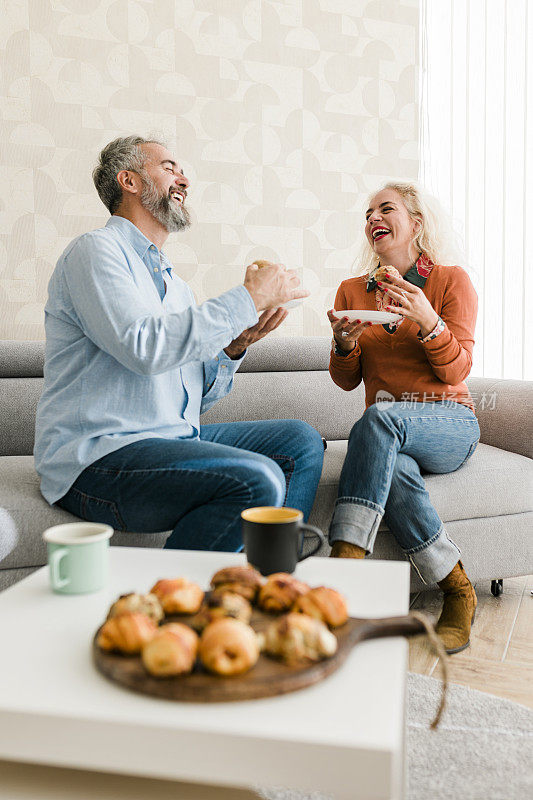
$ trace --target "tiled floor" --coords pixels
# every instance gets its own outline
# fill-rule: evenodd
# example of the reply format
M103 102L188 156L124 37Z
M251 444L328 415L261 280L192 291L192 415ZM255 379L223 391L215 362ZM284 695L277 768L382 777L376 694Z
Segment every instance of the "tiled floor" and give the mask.
M518 702L533 708L533 591L533 575L525 577L503 580L503 594L496 598L490 593L490 581L476 585L478 605L469 648L449 658L449 681ZM438 660L423 636L410 640L410 671L441 678ZM424 592L412 598L411 608L425 612L437 620L443 598L441 592Z

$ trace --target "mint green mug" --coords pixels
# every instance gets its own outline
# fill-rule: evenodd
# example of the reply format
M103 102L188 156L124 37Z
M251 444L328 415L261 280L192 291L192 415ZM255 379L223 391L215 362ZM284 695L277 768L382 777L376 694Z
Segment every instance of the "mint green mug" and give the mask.
M47 543L49 569L51 586L54 592L65 594L84 594L98 591L107 584L109 569L109 540L113 533L111 526L105 524L85 522L58 525L48 529L43 534L43 538Z

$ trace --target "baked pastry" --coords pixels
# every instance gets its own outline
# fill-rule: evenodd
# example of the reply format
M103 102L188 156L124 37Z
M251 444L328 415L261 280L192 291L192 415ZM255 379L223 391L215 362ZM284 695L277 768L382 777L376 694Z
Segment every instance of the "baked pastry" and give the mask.
M238 619L247 624L251 621L252 609L250 603L242 596L233 592L225 591L215 591L206 597L198 613L190 622L191 626L197 630L202 631L209 624L217 619L227 617Z
M261 587L258 597L258 605L264 610L270 612L281 612L290 610L298 597L308 592L310 588L308 585L298 580L288 573L275 573L267 577L266 583Z
M150 591L157 596L161 604L165 614L195 614L199 610L205 594L198 584L192 582L185 578L181 577L174 579L162 579L156 582Z
M147 671L151 674L158 677L167 677L190 673L194 666L197 654L199 640L197 634L189 627L180 623L168 623L161 626L150 641L145 645L142 651L142 661Z
M388 274L393 277L398 279L402 277L398 270L392 266L379 266L373 273L373 278L377 281L387 281L386 275Z
M386 310L388 306L392 307L400 305L399 301L391 297L388 293L384 292L382 287L376 286L375 295L376 309L380 311ZM402 277L399 272L395 267L380 266L372 273L372 277L377 281L383 281L387 282L386 273L387 273L398 279ZM397 327L402 321L402 320L397 321L389 324L394 327Z
M293 611L305 614L314 618L322 621L330 627L337 627L342 625L348 620L348 611L346 601L342 594L335 590L324 586L320 586L311 589L311 590L297 599L293 607Z
M276 263L266 260L259 259L252 262L255 264L260 268L264 268L265 267L274 265Z
M130 594L121 595L115 603L111 607L108 613L107 619L118 616L124 613L136 612L145 614L158 623L163 619L164 613L161 605L157 597L153 594L148 594L144 595L136 593L128 593Z
M264 650L269 655L279 658L289 665L309 661L317 661L333 655L336 651L338 646L336 637L322 622L306 615L295 613L289 613L271 622L266 629L264 636Z
M218 592L225 591L230 591L238 594L253 603L262 584L263 580L261 574L255 569L249 565L223 568L214 574L211 581L211 588Z
M207 670L219 675L230 676L242 674L254 666L260 655L260 645L259 640L254 630L239 619L223 618L210 623L205 629L200 639L199 652L200 660Z
M158 629L155 621L145 614L136 612L128 612L106 620L99 632L97 638L97 643L100 648L107 651L116 651L126 654L134 654L139 653L146 643L150 641Z

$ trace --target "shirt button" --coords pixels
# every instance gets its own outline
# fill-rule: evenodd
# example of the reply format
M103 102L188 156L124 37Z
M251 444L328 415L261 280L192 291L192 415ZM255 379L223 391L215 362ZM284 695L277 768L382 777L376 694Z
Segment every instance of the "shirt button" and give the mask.
M156 266L154 269L155 274L156 273L160 272L159 271L159 270Z

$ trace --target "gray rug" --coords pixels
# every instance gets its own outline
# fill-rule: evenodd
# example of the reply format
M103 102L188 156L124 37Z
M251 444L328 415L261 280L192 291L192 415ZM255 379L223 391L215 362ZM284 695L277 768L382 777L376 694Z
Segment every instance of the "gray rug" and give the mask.
M406 800L497 800L525 800L533 797L533 710L500 698L453 684L449 688L446 707L437 731L429 731L429 725L437 708L440 696L440 680L409 673L408 680L408 790ZM258 795L266 800L334 800L328 796L318 793L309 794L277 788L271 789L261 788Z

